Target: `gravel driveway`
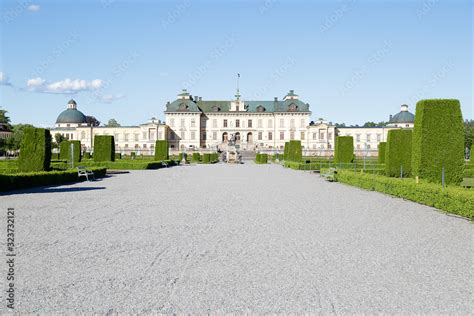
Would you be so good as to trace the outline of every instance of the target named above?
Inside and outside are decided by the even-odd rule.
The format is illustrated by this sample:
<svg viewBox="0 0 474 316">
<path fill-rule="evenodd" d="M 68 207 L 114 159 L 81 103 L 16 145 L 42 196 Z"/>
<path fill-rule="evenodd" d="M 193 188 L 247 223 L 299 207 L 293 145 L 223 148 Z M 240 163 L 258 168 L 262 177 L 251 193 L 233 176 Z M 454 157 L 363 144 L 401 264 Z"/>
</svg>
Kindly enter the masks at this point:
<svg viewBox="0 0 474 316">
<path fill-rule="evenodd" d="M 23 313 L 79 312 L 92 313 L 244 313 L 248 312 L 269 313 L 446 313 L 467 314 L 473 312 L 473 228 L 469 221 L 443 214 L 430 207 L 320 179 L 317 175 L 285 169 L 275 165 L 217 165 L 182 166 L 158 170 L 137 171 L 112 176 L 101 181 L 29 190 L 0 197 L 2 208 L 2 226 L 6 228 L 6 207 L 15 207 L 16 260 L 15 271 L 15 311 Z M 2 283 L 0 312 L 8 311 L 5 303 L 7 264 L 0 267 Z M 2 227 L 1 246 L 4 262 L 6 233 Z"/>
</svg>

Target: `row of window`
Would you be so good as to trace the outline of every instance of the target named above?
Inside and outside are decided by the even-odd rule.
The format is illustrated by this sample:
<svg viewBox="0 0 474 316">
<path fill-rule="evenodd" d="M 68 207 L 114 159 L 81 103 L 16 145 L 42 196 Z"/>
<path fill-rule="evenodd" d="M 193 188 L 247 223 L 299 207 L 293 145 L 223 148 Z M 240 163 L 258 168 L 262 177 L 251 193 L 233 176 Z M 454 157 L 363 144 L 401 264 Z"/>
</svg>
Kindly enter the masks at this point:
<svg viewBox="0 0 474 316">
<path fill-rule="evenodd" d="M 121 134 L 115 133 L 113 136 L 116 141 L 127 141 L 131 140 L 138 141 L 140 140 L 140 133 L 135 133 L 132 135 L 128 133 Z M 154 141 L 156 140 L 155 136 L 155 132 L 151 132 L 144 131 L 141 136 L 142 136 L 141 140 L 149 140 Z M 82 131 L 80 135 L 80 139 L 82 140 L 86 139 L 86 132 Z M 159 130 L 158 135 L 158 139 L 163 139 L 163 132 Z M 72 140 L 72 135 L 71 133 L 71 138 L 67 138 Z"/>
<path fill-rule="evenodd" d="M 225 127 L 223 128 L 232 127 L 238 127 L 236 128 L 242 127 L 253 128 L 254 126 L 252 118 L 247 120 L 242 120 L 238 119 L 234 120 L 223 119 L 221 126 L 218 126 L 218 120 L 213 118 L 212 123 L 212 128 Z M 256 128 L 264 128 L 263 119 L 258 119 Z M 273 128 L 273 119 L 268 119 L 266 127 L 269 128 Z M 306 127 L 306 119 L 300 119 L 300 128 Z M 186 127 L 186 122 L 184 118 L 180 119 L 180 123 L 179 127 Z M 196 127 L 196 119 L 191 117 L 190 127 Z M 280 119 L 279 124 L 280 129 L 285 127 L 285 119 Z M 170 127 L 175 127 L 175 118 L 170 118 L 169 123 Z M 290 128 L 296 128 L 295 119 L 290 119 Z"/>
<path fill-rule="evenodd" d="M 142 149 L 146 149 L 148 148 L 147 144 L 143 144 L 141 148 L 139 144 L 135 144 L 133 148 L 137 149 L 144 148 Z M 129 144 L 125 143 L 123 148 L 129 148 Z M 154 149 L 154 144 L 150 144 L 149 148 L 152 149 Z M 118 143 L 115 143 L 115 145 L 116 149 L 120 148 Z"/>
<path fill-rule="evenodd" d="M 366 134 L 366 142 L 370 142 L 373 141 L 372 136 L 372 134 Z M 376 138 L 377 142 L 380 142 L 382 138 L 382 134 L 376 134 Z M 356 142 L 360 142 L 361 140 L 361 134 L 356 134 Z"/>
</svg>

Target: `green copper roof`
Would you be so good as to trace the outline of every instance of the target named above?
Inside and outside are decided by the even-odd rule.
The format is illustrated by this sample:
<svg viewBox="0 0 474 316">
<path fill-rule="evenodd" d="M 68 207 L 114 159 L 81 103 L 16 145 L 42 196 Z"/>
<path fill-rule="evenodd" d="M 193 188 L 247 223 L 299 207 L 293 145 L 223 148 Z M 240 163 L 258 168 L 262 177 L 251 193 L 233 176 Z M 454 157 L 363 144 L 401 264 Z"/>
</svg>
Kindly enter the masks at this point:
<svg viewBox="0 0 474 316">
<path fill-rule="evenodd" d="M 85 115 L 81 112 L 76 109 L 67 109 L 60 113 L 56 121 L 56 123 L 76 123 L 78 124 L 83 123 L 87 123 L 87 120 Z"/>
<path fill-rule="evenodd" d="M 389 123 L 414 123 L 414 114 L 411 113 L 407 111 L 401 111 L 393 116 L 389 121 Z"/>
<path fill-rule="evenodd" d="M 203 113 L 212 112 L 229 112 L 231 107 L 231 101 L 200 101 L 196 102 L 189 100 L 176 100 L 166 106 L 166 112 L 205 112 Z M 259 106 L 263 106 L 264 112 L 309 112 L 309 105 L 299 100 L 288 100 L 284 101 L 245 101 L 244 104 L 247 109 L 246 112 L 259 112 Z M 184 103 L 187 107 L 185 111 L 185 106 L 181 105 Z"/>
</svg>

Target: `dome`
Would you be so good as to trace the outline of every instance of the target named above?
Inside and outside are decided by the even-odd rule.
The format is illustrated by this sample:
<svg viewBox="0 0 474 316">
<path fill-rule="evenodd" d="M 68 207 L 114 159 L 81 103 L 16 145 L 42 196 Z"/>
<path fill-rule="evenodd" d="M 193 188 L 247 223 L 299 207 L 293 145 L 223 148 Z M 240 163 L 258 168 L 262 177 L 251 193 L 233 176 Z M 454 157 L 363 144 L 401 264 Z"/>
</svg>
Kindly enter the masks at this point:
<svg viewBox="0 0 474 316">
<path fill-rule="evenodd" d="M 76 109 L 72 109 L 68 108 L 59 114 L 58 119 L 57 117 L 56 123 L 69 123 L 78 124 L 87 123 L 87 120 L 85 115 L 81 112 Z"/>
<path fill-rule="evenodd" d="M 389 123 L 414 123 L 414 118 L 415 118 L 414 114 L 410 113 L 408 110 L 408 106 L 406 105 L 402 105 L 401 107 L 401 111 L 390 118 Z"/>
</svg>

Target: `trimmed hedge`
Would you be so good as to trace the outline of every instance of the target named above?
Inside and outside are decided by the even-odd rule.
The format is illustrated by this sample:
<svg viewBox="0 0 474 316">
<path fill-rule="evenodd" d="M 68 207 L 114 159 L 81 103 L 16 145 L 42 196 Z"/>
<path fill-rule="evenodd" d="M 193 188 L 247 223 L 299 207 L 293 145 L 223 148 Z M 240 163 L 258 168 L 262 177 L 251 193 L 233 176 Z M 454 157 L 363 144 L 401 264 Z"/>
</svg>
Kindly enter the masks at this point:
<svg viewBox="0 0 474 316">
<path fill-rule="evenodd" d="M 290 147 L 289 142 L 285 142 L 284 150 L 283 159 L 283 160 L 287 161 L 285 160 L 288 160 L 289 147 Z"/>
<path fill-rule="evenodd" d="M 353 137 L 351 136 L 337 136 L 336 139 L 335 144 L 335 148 L 334 161 L 337 163 L 349 163 L 353 162 L 354 158 L 354 150 Z"/>
<path fill-rule="evenodd" d="M 390 130 L 388 133 L 386 149 L 385 157 L 386 156 L 385 168 L 385 172 L 387 176 L 394 177 L 400 177 L 402 170 L 403 172 L 403 177 L 407 177 L 410 176 L 411 170 L 412 139 L 412 130 L 408 129 L 398 129 L 394 130 Z"/>
<path fill-rule="evenodd" d="M 48 129 L 29 127 L 24 130 L 24 134 L 21 142 L 18 167 L 21 172 L 48 171 L 50 167 L 51 155 L 51 135 Z"/>
<path fill-rule="evenodd" d="M 288 145 L 285 144 L 285 150 L 287 151 L 285 160 L 292 161 L 301 161 L 302 157 L 301 141 L 297 140 L 292 140 L 288 142 Z"/>
<path fill-rule="evenodd" d="M 459 101 L 454 99 L 430 99 L 417 102 L 413 136 L 412 169 L 414 175 L 432 182 L 441 182 L 442 169 L 444 166 L 445 172 L 445 183 L 450 183 L 459 184 L 463 179 L 464 151 L 463 120 Z"/>
<path fill-rule="evenodd" d="M 122 161 L 108 162 L 99 162 L 85 161 L 81 162 L 81 166 L 90 167 L 103 167 L 112 170 L 137 170 L 158 169 L 163 168 L 166 166 L 160 161 L 133 160 L 120 160 Z M 174 161 L 170 160 L 166 160 L 165 163 L 169 166 L 174 166 L 178 164 Z"/>
<path fill-rule="evenodd" d="M 84 159 L 91 159 L 91 157 L 92 157 L 90 152 L 85 152 L 83 156 Z"/>
<path fill-rule="evenodd" d="M 192 162 L 200 162 L 201 158 L 201 157 L 200 153 L 196 152 L 195 151 L 192 155 Z"/>
<path fill-rule="evenodd" d="M 51 160 L 59 160 L 60 158 L 60 153 L 52 153 L 51 156 Z"/>
<path fill-rule="evenodd" d="M 258 164 L 267 164 L 268 162 L 268 154 L 264 153 L 257 153 L 255 162 Z"/>
<path fill-rule="evenodd" d="M 71 143 L 73 144 L 74 148 L 74 154 L 73 161 L 76 162 L 80 162 L 81 160 L 81 142 L 78 140 L 71 140 L 69 141 L 62 141 L 60 144 L 60 159 L 63 160 L 67 160 L 69 163 L 71 159 L 70 155 Z"/>
<path fill-rule="evenodd" d="M 451 186 L 444 189 L 438 184 L 423 182 L 418 184 L 412 179 L 389 178 L 385 176 L 364 174 L 354 173 L 347 170 L 338 170 L 336 177 L 337 181 L 373 191 L 376 191 L 407 199 L 422 204 L 434 207 L 448 212 L 466 217 L 472 220 L 474 219 L 474 195 L 472 189 L 467 189 Z"/>
<path fill-rule="evenodd" d="M 93 157 L 94 161 L 98 162 L 105 161 L 115 161 L 115 147 L 114 136 L 108 135 L 94 135 L 94 150 Z"/>
<path fill-rule="evenodd" d="M 209 164 L 211 160 L 211 154 L 207 153 L 204 153 L 202 159 L 202 163 L 205 164 Z"/>
<path fill-rule="evenodd" d="M 378 152 L 378 162 L 381 163 L 385 163 L 386 144 L 388 144 L 385 142 L 381 142 L 379 143 Z"/>
<path fill-rule="evenodd" d="M 41 186 L 58 185 L 84 180 L 84 177 L 79 178 L 77 169 L 69 169 L 71 170 L 59 171 L 48 171 L 34 172 L 10 174 L 0 174 L 0 191 L 7 191 L 23 189 Z M 106 173 L 106 168 L 92 168 L 91 171 L 93 171 L 96 178 L 104 177 Z"/>
<path fill-rule="evenodd" d="M 164 140 L 157 140 L 155 144 L 155 160 L 159 161 L 164 160 L 168 160 L 169 158 L 169 149 L 168 141 Z"/>
</svg>

